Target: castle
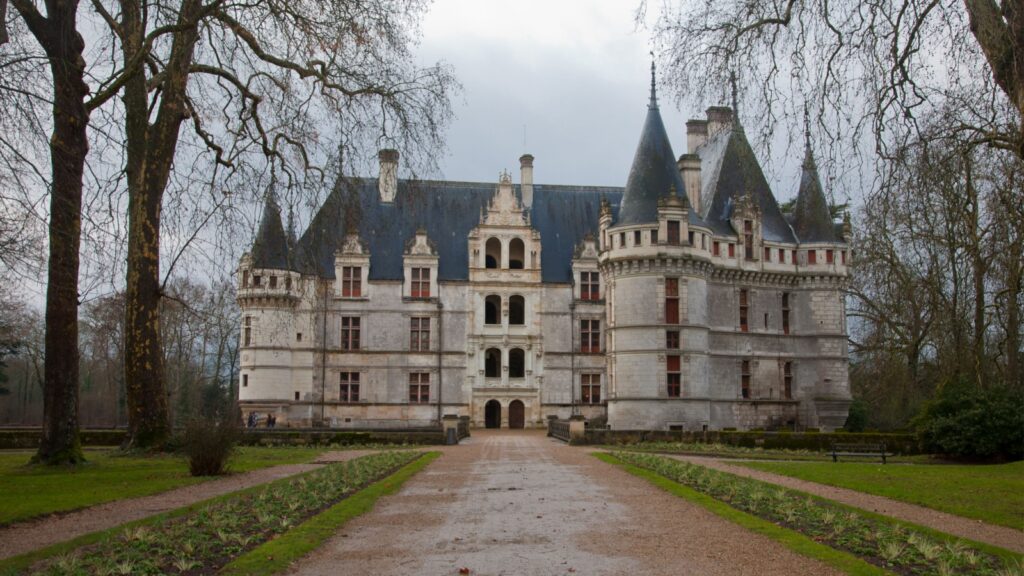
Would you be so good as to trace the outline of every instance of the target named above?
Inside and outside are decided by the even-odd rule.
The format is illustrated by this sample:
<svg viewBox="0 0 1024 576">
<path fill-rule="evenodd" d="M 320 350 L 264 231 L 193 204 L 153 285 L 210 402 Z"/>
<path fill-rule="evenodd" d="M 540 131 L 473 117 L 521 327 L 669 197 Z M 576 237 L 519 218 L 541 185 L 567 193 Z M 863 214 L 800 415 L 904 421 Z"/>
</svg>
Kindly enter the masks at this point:
<svg viewBox="0 0 1024 576">
<path fill-rule="evenodd" d="M 648 111 L 625 188 L 534 185 L 533 156 L 521 156 L 519 185 L 505 172 L 496 183 L 398 180 L 398 151 L 381 150 L 379 177 L 340 180 L 299 239 L 286 233 L 274 198 L 268 199 L 253 246 L 240 260 L 237 296 L 242 312 L 239 399 L 243 413 L 275 414 L 278 425 L 353 428 L 393 428 L 437 425 L 443 414 L 469 416 L 476 427 L 541 427 L 549 416 L 604 418 L 613 430 L 696 430 L 843 426 L 850 401 L 843 288 L 848 276 L 850 227 L 834 222 L 808 145 L 795 205 L 790 214 L 782 212 L 731 108 L 709 107 L 706 119 L 687 121 L 687 153 L 675 158 L 662 120 L 652 82 Z"/>
</svg>

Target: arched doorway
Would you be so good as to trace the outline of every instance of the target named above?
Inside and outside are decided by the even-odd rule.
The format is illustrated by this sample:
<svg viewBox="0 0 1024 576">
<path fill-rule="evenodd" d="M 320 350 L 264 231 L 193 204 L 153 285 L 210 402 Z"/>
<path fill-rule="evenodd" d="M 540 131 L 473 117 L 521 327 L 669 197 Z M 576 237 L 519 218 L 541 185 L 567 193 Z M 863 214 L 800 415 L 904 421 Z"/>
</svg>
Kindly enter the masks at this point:
<svg viewBox="0 0 1024 576">
<path fill-rule="evenodd" d="M 509 429 L 523 429 L 525 422 L 525 405 L 519 400 L 513 400 L 509 405 Z"/>
<path fill-rule="evenodd" d="M 489 429 L 496 428 L 500 428 L 501 420 L 501 404 L 496 400 L 489 400 L 485 405 L 485 427 Z"/>
</svg>

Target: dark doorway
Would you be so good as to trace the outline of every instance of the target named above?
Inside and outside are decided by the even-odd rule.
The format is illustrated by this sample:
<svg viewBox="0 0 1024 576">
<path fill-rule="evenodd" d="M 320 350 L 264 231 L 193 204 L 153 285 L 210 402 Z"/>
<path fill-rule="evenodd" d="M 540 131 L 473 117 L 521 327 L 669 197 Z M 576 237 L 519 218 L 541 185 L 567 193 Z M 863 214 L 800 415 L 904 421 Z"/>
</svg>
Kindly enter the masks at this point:
<svg viewBox="0 0 1024 576">
<path fill-rule="evenodd" d="M 485 378 L 500 378 L 501 353 L 500 350 L 494 348 L 490 348 L 485 353 Z"/>
<path fill-rule="evenodd" d="M 509 405 L 509 429 L 523 429 L 525 422 L 525 408 L 523 403 L 518 400 L 513 400 Z"/>
<path fill-rule="evenodd" d="M 525 299 L 519 295 L 512 295 L 509 300 L 509 325 L 523 325 L 525 322 Z"/>
<path fill-rule="evenodd" d="M 496 295 L 490 295 L 485 298 L 485 318 L 484 323 L 490 325 L 495 325 L 500 324 L 499 318 L 501 306 L 501 298 Z"/>
<path fill-rule="evenodd" d="M 496 400 L 490 400 L 485 405 L 485 428 L 492 429 L 500 428 L 501 420 L 501 408 L 500 403 Z"/>
</svg>

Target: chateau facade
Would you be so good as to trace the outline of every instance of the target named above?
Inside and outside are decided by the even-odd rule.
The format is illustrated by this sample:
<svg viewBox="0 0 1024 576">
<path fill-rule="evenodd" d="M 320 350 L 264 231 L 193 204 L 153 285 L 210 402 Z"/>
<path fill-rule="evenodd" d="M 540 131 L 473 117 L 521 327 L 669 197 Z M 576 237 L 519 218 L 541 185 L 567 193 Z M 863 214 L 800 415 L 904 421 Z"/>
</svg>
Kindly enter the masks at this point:
<svg viewBox="0 0 1024 576">
<path fill-rule="evenodd" d="M 436 425 L 443 414 L 466 415 L 479 427 L 539 427 L 551 416 L 605 417 L 612 429 L 685 430 L 800 426 L 829 430 L 843 425 L 850 401 L 843 288 L 848 275 L 850 227 L 834 223 L 808 146 L 793 213 L 782 212 L 731 108 L 710 107 L 706 119 L 687 122 L 687 154 L 673 154 L 652 87 L 647 116 L 625 188 L 538 185 L 533 182 L 533 156 L 522 156 L 518 185 L 504 172 L 495 184 L 397 179 L 398 152 L 381 150 L 379 178 L 340 181 L 300 239 L 285 232 L 277 204 L 269 198 L 252 250 L 240 260 L 237 295 L 242 311 L 239 399 L 243 412 L 274 413 L 279 426 L 323 425 L 341 428 L 394 428 Z"/>
</svg>

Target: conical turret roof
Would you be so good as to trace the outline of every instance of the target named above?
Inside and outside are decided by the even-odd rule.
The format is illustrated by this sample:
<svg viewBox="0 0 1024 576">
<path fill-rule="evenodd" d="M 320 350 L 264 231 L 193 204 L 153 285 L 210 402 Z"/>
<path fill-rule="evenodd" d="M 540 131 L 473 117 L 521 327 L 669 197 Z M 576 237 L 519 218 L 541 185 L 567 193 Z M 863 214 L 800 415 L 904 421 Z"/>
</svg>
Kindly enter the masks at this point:
<svg viewBox="0 0 1024 576">
<path fill-rule="evenodd" d="M 795 205 L 793 217 L 793 228 L 800 242 L 839 242 L 827 200 L 824 193 L 810 146 L 807 146 L 802 169 L 801 181 Z"/>
<path fill-rule="evenodd" d="M 280 209 L 272 193 L 265 204 L 259 229 L 255 238 L 251 252 L 252 261 L 254 268 L 261 268 L 287 270 L 291 269 L 289 255 L 289 242 L 282 223 Z"/>
</svg>

